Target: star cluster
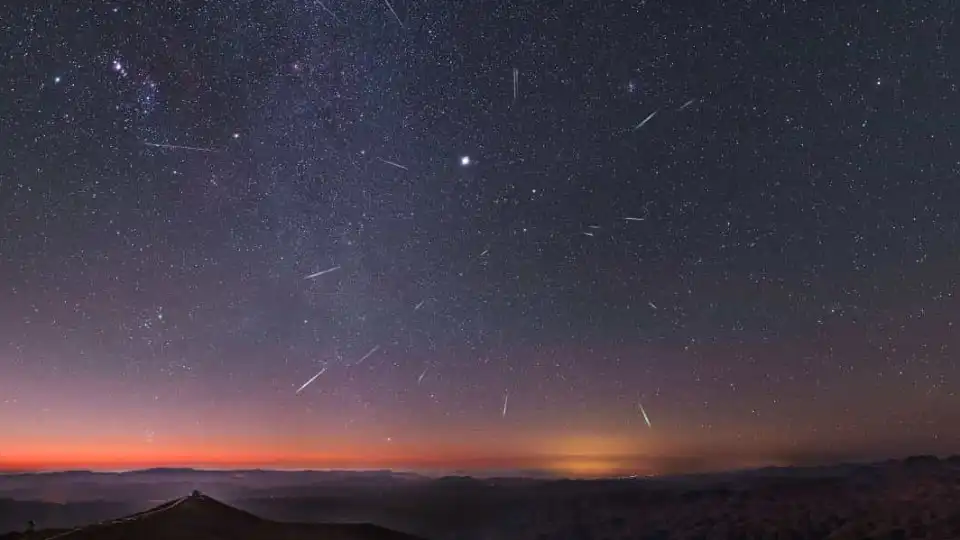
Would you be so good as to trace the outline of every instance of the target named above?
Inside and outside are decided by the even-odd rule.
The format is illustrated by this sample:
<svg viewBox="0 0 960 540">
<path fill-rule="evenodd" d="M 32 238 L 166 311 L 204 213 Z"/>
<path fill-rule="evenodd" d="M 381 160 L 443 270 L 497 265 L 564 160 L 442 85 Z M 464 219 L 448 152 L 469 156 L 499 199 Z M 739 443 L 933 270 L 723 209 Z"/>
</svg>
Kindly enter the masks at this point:
<svg viewBox="0 0 960 540">
<path fill-rule="evenodd" d="M 960 449 L 956 313 L 960 208 L 958 60 L 947 45 L 957 28 L 939 2 L 831 7 L 792 2 L 683 6 L 673 2 L 320 2 L 220 2 L 111 2 L 0 8 L 0 425 L 0 458 L 10 465 L 214 463 L 407 466 L 418 463 L 544 467 L 569 456 L 607 456 L 615 469 L 665 471 L 679 455 L 713 467 Z M 83 453 L 56 453 L 68 441 Z"/>
</svg>

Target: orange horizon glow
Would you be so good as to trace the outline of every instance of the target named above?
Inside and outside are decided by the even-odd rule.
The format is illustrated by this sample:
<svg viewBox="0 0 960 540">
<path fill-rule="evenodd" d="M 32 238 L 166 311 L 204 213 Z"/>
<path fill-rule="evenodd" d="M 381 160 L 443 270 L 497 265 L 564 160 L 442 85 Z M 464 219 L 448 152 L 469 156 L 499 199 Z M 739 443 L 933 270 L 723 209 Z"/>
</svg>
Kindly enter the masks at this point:
<svg viewBox="0 0 960 540">
<path fill-rule="evenodd" d="M 497 469 L 535 470 L 573 476 L 608 476 L 612 475 L 650 473 L 648 467 L 644 470 L 624 469 L 622 463 L 635 458 L 610 455 L 534 455 L 500 456 L 478 453 L 370 452 L 351 451 L 318 453 L 312 452 L 278 454 L 270 452 L 245 451 L 220 452 L 209 448 L 147 449 L 131 447 L 114 447 L 107 451 L 96 452 L 92 450 L 65 453 L 52 449 L 13 456 L 7 455 L 0 462 L 0 470 L 35 471 L 66 470 L 128 470 L 170 467 L 181 467 L 217 469 L 282 469 L 425 470 L 436 469 L 472 471 Z"/>
<path fill-rule="evenodd" d="M 455 470 L 541 470 L 552 473 L 577 476 L 588 475 L 606 476 L 624 474 L 624 464 L 638 461 L 637 457 L 626 454 L 620 445 L 583 442 L 556 445 L 563 453 L 530 452 L 510 455 L 466 447 L 438 446 L 426 451 L 423 447 L 398 445 L 387 448 L 372 448 L 368 445 L 344 445 L 325 451 L 297 451 L 277 445 L 262 446 L 198 443 L 163 446 L 147 446 L 116 441 L 111 443 L 91 443 L 76 445 L 68 449 L 58 445 L 35 445 L 6 453 L 0 463 L 0 470 L 34 471 L 75 469 L 106 470 L 124 470 L 163 467 L 186 467 L 228 469 L 247 468 L 302 469 L 367 469 L 424 470 L 436 469 Z M 652 472 L 650 467 L 628 466 L 630 474 Z"/>
<path fill-rule="evenodd" d="M 789 454 L 774 445 L 759 446 L 749 453 L 734 448 L 693 451 L 694 447 L 679 448 L 650 447 L 643 451 L 622 441 L 596 437 L 557 440 L 536 450 L 511 448 L 512 454 L 471 446 L 436 445 L 427 449 L 422 445 L 393 445 L 376 447 L 363 443 L 343 444 L 321 451 L 286 447 L 282 444 L 220 443 L 196 442 L 165 445 L 146 445 L 117 440 L 109 442 L 87 442 L 68 446 L 40 443 L 5 451 L 0 460 L 0 471 L 34 472 L 72 470 L 115 471 L 157 468 L 304 470 L 386 470 L 452 474 L 460 472 L 482 474 L 488 471 L 534 472 L 569 478 L 594 478 L 628 476 L 651 476 L 750 469 L 771 466 L 790 466 L 833 463 L 843 459 L 826 455 L 807 455 Z M 852 461 L 872 461 L 867 458 Z"/>
<path fill-rule="evenodd" d="M 640 454 L 669 455 L 653 441 L 639 443 L 634 439 L 588 432 L 577 436 L 530 432 L 525 437 L 469 442 L 451 443 L 427 437 L 404 441 L 378 441 L 363 438 L 335 440 L 310 437 L 289 437 L 258 440 L 234 433 L 212 437 L 182 435 L 153 443 L 149 443 L 117 433 L 96 438 L 75 437 L 68 446 L 48 438 L 38 438 L 7 448 L 0 460 L 0 470 L 42 471 L 47 470 L 125 470 L 161 467 L 178 467 L 232 469 L 366 469 L 475 471 L 488 470 L 533 470 L 567 476 L 610 476 L 657 473 L 657 458 L 647 458 Z"/>
<path fill-rule="evenodd" d="M 117 433 L 92 438 L 74 437 L 68 445 L 51 438 L 22 439 L 15 445 L 6 445 L 0 460 L 0 471 L 104 470 L 109 471 L 157 468 L 342 470 L 459 471 L 480 473 L 484 471 L 533 471 L 567 477 L 602 477 L 690 473 L 796 464 L 784 446 L 774 441 L 754 441 L 748 449 L 717 437 L 708 448 L 698 444 L 695 440 L 678 437 L 668 441 L 658 437 L 639 439 L 636 434 L 616 435 L 593 432 L 559 435 L 544 431 L 506 439 L 487 438 L 482 441 L 466 439 L 456 444 L 427 437 L 397 441 L 377 441 L 371 438 L 338 439 L 309 437 L 282 437 L 259 440 L 236 433 L 222 434 L 218 437 L 182 435 L 150 443 Z"/>
<path fill-rule="evenodd" d="M 448 447 L 435 448 L 429 453 L 418 447 L 398 447 L 393 449 L 354 447 L 343 447 L 325 452 L 309 451 L 296 452 L 269 446 L 237 449 L 241 446 L 199 444 L 164 447 L 120 443 L 79 445 L 66 450 L 61 446 L 37 446 L 19 449 L 15 454 L 6 453 L 0 461 L 0 471 L 36 471 L 77 470 L 112 471 L 157 468 L 244 469 L 331 470 L 465 471 L 537 471 L 563 477 L 605 477 L 639 475 L 652 475 L 765 466 L 782 464 L 776 460 L 741 459 L 730 457 L 699 461 L 694 465 L 671 466 L 667 458 L 628 452 L 627 448 L 614 442 L 582 440 L 555 445 L 557 452 L 532 452 L 510 455 Z"/>
</svg>

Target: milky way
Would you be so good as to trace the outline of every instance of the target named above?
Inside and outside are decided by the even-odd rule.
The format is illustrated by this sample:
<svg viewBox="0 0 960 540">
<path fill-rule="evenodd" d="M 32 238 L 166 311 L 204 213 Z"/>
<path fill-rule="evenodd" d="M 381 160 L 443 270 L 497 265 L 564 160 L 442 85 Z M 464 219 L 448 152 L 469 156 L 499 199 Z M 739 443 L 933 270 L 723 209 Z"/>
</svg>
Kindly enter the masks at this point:
<svg viewBox="0 0 960 540">
<path fill-rule="evenodd" d="M 576 459 L 589 455 L 598 472 L 679 470 L 960 450 L 957 301 L 960 194 L 958 57 L 948 46 L 957 30 L 946 4 L 830 8 L 794 3 L 682 7 L 674 2 L 322 2 L 121 2 L 0 8 L 0 420 L 0 467 L 141 464 L 548 468 L 577 472 Z"/>
</svg>

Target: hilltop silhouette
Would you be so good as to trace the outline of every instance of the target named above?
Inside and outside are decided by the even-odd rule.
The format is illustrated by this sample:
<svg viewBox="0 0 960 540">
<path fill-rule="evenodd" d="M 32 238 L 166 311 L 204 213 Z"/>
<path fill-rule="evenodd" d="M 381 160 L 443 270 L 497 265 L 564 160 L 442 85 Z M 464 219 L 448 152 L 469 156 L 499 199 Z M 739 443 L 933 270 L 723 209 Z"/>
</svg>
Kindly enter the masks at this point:
<svg viewBox="0 0 960 540">
<path fill-rule="evenodd" d="M 334 471 L 196 471 L 188 470 L 58 475 L 17 475 L 0 477 L 0 531 L 18 531 L 0 536 L 0 540 L 109 540 L 128 538 L 148 540 L 269 539 L 384 539 L 421 537 L 433 540 L 481 540 L 500 537 L 512 540 L 695 540 L 769 539 L 890 540 L 960 540 L 960 457 L 915 456 L 872 463 L 845 463 L 816 467 L 779 467 L 666 477 L 572 480 L 452 476 L 433 478 L 403 473 Z M 216 498 L 200 493 L 177 497 L 198 488 Z M 29 520 L 35 520 L 35 531 L 27 534 Z"/>
<path fill-rule="evenodd" d="M 342 524 L 286 523 L 264 519 L 255 515 L 220 502 L 195 490 L 191 495 L 172 500 L 150 509 L 120 518 L 65 530 L 41 530 L 12 533 L 0 536 L 0 540 L 117 540 L 135 538 L 139 540 L 216 540 L 225 539 L 238 540 L 309 539 L 354 540 L 417 540 L 418 537 L 394 531 L 371 524 Z"/>
</svg>

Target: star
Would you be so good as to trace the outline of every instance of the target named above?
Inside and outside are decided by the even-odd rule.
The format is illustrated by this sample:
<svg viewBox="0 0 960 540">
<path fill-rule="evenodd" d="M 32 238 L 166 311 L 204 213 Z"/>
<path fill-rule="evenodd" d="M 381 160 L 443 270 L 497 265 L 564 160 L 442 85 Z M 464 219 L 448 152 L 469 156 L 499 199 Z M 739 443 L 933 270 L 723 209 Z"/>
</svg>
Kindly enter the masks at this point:
<svg viewBox="0 0 960 540">
<path fill-rule="evenodd" d="M 0 182 L 3 281 L 0 285 L 0 426 L 48 422 L 34 400 L 58 415 L 40 441 L 23 430 L 0 429 L 0 467 L 44 458 L 66 465 L 72 445 L 98 449 L 95 464 L 131 462 L 121 451 L 155 427 L 153 456 L 180 456 L 195 464 L 261 455 L 243 448 L 271 448 L 271 464 L 314 455 L 306 467 L 329 468 L 322 456 L 362 454 L 384 466 L 405 468 L 442 448 L 470 448 L 469 454 L 443 455 L 452 468 L 501 455 L 536 469 L 552 461 L 638 451 L 639 472 L 671 472 L 674 453 L 713 468 L 823 456 L 896 453 L 941 433 L 941 444 L 916 451 L 960 452 L 960 429 L 951 423 L 960 363 L 949 361 L 957 346 L 956 172 L 950 123 L 935 121 L 960 111 L 939 42 L 914 43 L 912 28 L 944 29 L 950 20 L 921 6 L 859 13 L 865 24 L 824 41 L 833 23 L 808 10 L 758 14 L 747 32 L 738 10 L 676 12 L 627 6 L 601 10 L 579 1 L 562 10 L 535 0 L 512 1 L 510 26 L 496 10 L 425 10 L 406 2 L 290 2 L 265 11 L 249 2 L 228 2 L 223 9 L 170 9 L 162 2 L 105 2 L 77 11 L 30 1 L 0 32 L 4 61 L 4 174 Z M 208 445 L 194 446 L 197 418 L 206 426 L 229 420 L 241 426 L 211 433 Z M 69 37 L 37 30 L 43 21 L 65 28 L 103 28 Z M 936 85 L 900 83 L 919 66 L 928 66 Z M 721 460 L 712 450 L 719 429 L 731 428 Z M 642 408 L 671 429 L 649 431 Z M 652 41 L 637 41 L 636 28 L 659 28 Z M 586 30 L 557 35 L 560 24 Z"/>
</svg>

